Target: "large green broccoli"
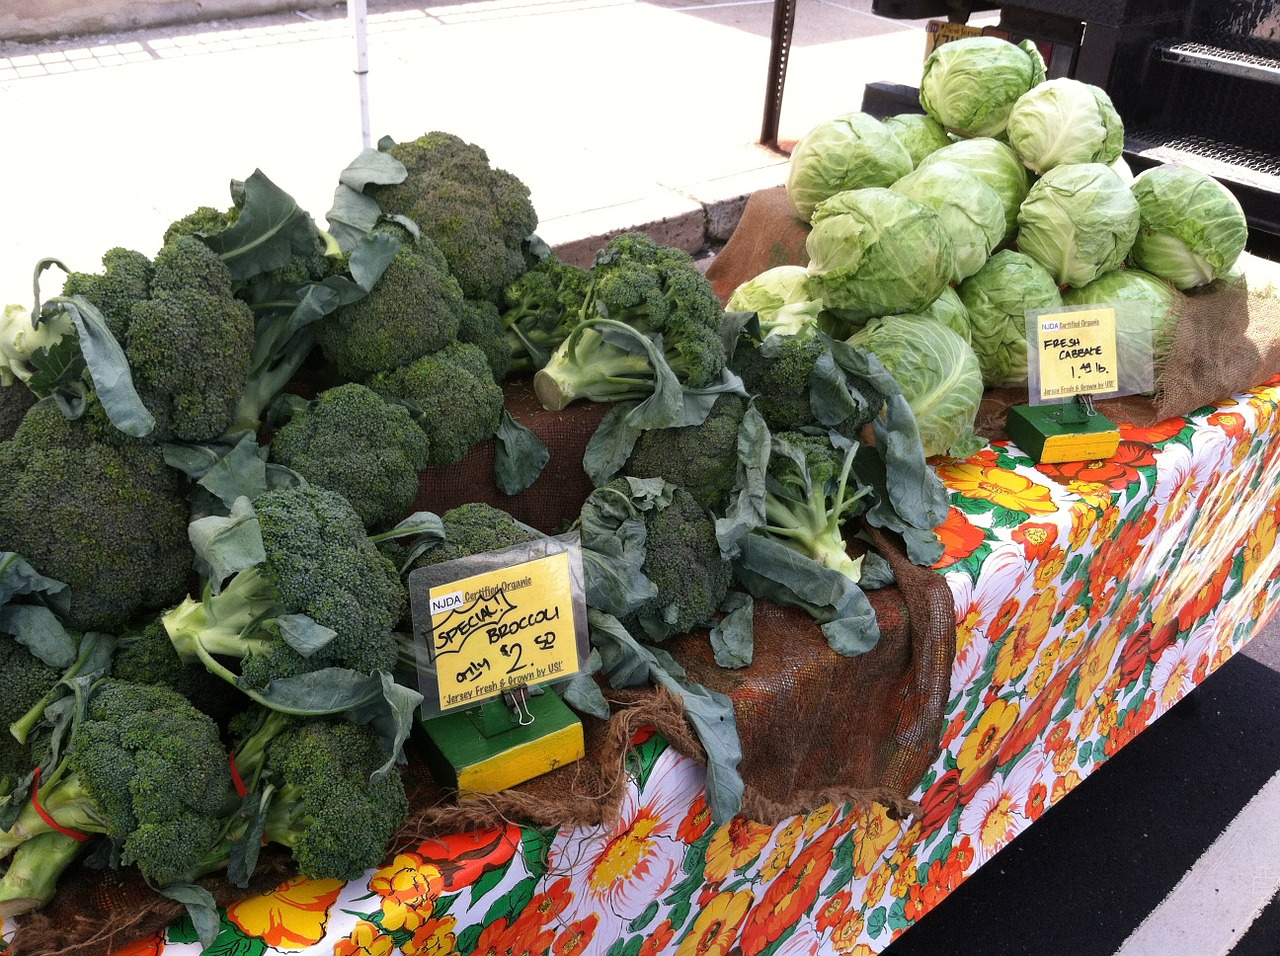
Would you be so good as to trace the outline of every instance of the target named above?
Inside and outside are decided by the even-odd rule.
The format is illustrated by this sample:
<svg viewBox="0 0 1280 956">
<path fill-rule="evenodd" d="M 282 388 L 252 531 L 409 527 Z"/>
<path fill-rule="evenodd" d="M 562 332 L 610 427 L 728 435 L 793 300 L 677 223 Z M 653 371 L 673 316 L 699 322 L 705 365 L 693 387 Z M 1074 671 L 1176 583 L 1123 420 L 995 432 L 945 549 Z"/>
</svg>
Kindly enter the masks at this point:
<svg viewBox="0 0 1280 956">
<path fill-rule="evenodd" d="M 667 483 L 659 496 L 640 512 L 646 530 L 642 571 L 656 589 L 655 594 L 622 619 L 624 624 L 655 642 L 710 624 L 732 585 L 732 565 L 721 553 L 712 515 L 684 488 Z M 612 481 L 592 494 L 610 493 L 630 494 L 628 481 L 624 478 Z"/>
<path fill-rule="evenodd" d="M 376 393 L 405 403 L 428 436 L 431 464 L 444 465 L 458 462 L 478 443 L 493 436 L 500 423 L 504 405 L 503 391 L 495 381 L 483 352 L 477 346 L 461 342 L 454 342 L 437 352 L 426 355 L 402 367 L 375 375 L 367 383 Z"/>
<path fill-rule="evenodd" d="M 590 287 L 582 308 L 582 317 L 534 376 L 535 391 L 545 408 L 559 410 L 578 398 L 609 403 L 650 396 L 661 371 L 654 363 L 664 363 L 682 385 L 695 389 L 709 386 L 718 381 L 727 359 L 722 337 L 723 311 L 709 281 L 686 251 L 658 244 L 642 233 L 625 233 L 610 240 L 592 263 Z"/>
<path fill-rule="evenodd" d="M 161 620 L 157 617 L 139 626 L 128 629 L 118 637 L 110 663 L 110 676 L 120 680 L 144 684 L 156 684 L 168 687 L 178 692 L 195 707 L 222 724 L 244 705 L 244 697 L 224 682 L 212 679 L 205 667 L 199 662 L 185 661 L 179 656 Z"/>
<path fill-rule="evenodd" d="M 362 381 L 379 372 L 395 369 L 425 354 L 438 351 L 457 338 L 463 309 L 463 293 L 436 243 L 425 234 L 415 239 L 403 228 L 380 225 L 379 230 L 393 230 L 400 242 L 394 258 L 368 295 L 325 316 L 315 326 L 318 347 L 344 379 Z"/>
<path fill-rule="evenodd" d="M 639 478 L 662 478 L 687 490 L 705 508 L 717 514 L 727 505 L 737 483 L 739 436 L 749 400 L 739 394 L 726 393 L 717 398 L 706 419 L 700 424 L 647 430 L 641 432 L 624 467 L 625 474 Z"/>
<path fill-rule="evenodd" d="M 158 420 L 154 438 L 172 437 L 191 442 L 219 438 L 232 424 L 250 366 L 255 324 L 252 310 L 234 295 L 231 273 L 223 261 L 199 239 L 179 235 L 157 253 L 150 297 L 133 305 L 126 341 L 125 353 L 144 404 Z"/>
<path fill-rule="evenodd" d="M 0 800 L 12 790 L 18 779 L 30 771 L 34 766 L 29 749 L 9 732 L 9 727 L 20 720 L 41 702 L 47 692 L 55 685 L 62 675 L 57 669 L 44 663 L 10 635 L 0 633 L 0 671 L 4 676 L 4 693 L 0 697 Z"/>
<path fill-rule="evenodd" d="M 162 614 L 162 621 L 182 659 L 202 662 L 211 672 L 248 692 L 263 690 L 270 681 L 336 667 L 367 674 L 393 671 L 398 651 L 392 632 L 407 599 L 395 565 L 378 551 L 350 503 L 338 493 L 311 485 L 268 491 L 254 499 L 253 506 L 262 541 L 264 560 L 235 574 L 219 592 L 209 583 L 200 598 L 191 597 Z M 295 648 L 299 614 L 334 633 L 329 641 L 305 654 Z M 238 661 L 239 674 L 227 666 L 220 658 Z"/>
<path fill-rule="evenodd" d="M 103 678 L 86 689 L 84 714 L 73 722 L 68 746 L 57 765 L 43 776 L 8 830 L 0 835 L 0 858 L 13 856 L 0 885 L 0 915 L 9 916 L 37 908 L 52 899 L 59 878 L 84 845 L 52 825 L 81 834 L 105 837 L 115 845 L 122 864 L 136 866 L 155 887 L 191 881 L 209 872 L 225 858 L 225 849 L 219 846 L 232 789 L 228 758 L 215 723 L 171 689 Z"/>
<path fill-rule="evenodd" d="M 389 402 L 368 387 L 352 382 L 325 390 L 277 431 L 268 448 L 269 459 L 291 469 L 313 484 L 342 494 L 356 510 L 367 529 L 384 529 L 406 516 L 419 490 L 419 473 L 430 461 L 429 439 L 404 406 Z"/>
<path fill-rule="evenodd" d="M 503 289 L 526 269 L 524 247 L 538 225 L 528 187 L 510 172 L 493 167 L 484 149 L 449 133 L 434 130 L 412 141 L 392 145 L 385 151 L 405 166 L 408 176 L 401 184 L 370 186 L 370 192 L 386 216 L 406 216 L 438 245 L 467 298 L 486 299 L 500 305 Z"/>
<path fill-rule="evenodd" d="M 394 767 L 379 774 L 388 758 L 370 727 L 338 718 L 296 718 L 260 707 L 238 717 L 232 726 L 237 735 L 234 760 L 247 790 L 266 806 L 262 839 L 288 847 L 301 873 L 309 878 L 349 880 L 382 863 L 394 834 L 406 818 L 409 808 L 402 778 Z"/>
<path fill-rule="evenodd" d="M 0 384 L 0 442 L 8 440 L 16 431 L 18 426 L 29 408 L 36 403 L 39 397 L 22 383 L 16 381 L 9 385 Z"/>
<path fill-rule="evenodd" d="M 187 592 L 192 574 L 193 552 L 186 533 L 190 511 L 185 476 L 168 465 L 159 446 L 142 442 L 114 443 L 95 439 L 86 423 L 65 419 L 54 402 L 33 405 L 10 441 L 0 443 L 0 528 L 4 528 L 4 548 L 20 553 L 42 574 L 67 584 L 72 592 L 67 624 L 77 629 L 113 631 L 135 617 L 173 605 Z"/>
</svg>

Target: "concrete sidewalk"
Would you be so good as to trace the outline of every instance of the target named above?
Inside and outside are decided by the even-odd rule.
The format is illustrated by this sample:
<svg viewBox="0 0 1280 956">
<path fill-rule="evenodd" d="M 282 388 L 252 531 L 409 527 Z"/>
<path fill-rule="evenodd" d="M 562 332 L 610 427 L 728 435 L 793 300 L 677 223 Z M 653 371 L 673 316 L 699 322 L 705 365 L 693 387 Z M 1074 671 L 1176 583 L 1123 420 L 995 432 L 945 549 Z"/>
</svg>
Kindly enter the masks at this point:
<svg viewBox="0 0 1280 956">
<path fill-rule="evenodd" d="M 784 181 L 787 155 L 758 146 L 767 76 L 773 0 L 690 3 L 686 0 L 489 0 L 439 5 L 371 0 L 368 18 L 368 113 L 372 138 L 410 139 L 435 128 L 484 146 L 494 162 L 530 185 L 543 239 L 568 256 L 589 256 L 607 235 L 634 226 L 693 251 L 728 237 L 747 194 Z M 96 271 L 102 251 L 121 244 L 154 255 L 165 225 L 199 205 L 229 206 L 228 183 L 261 169 L 323 224 L 339 173 L 363 147 L 354 33 L 340 5 L 329 17 L 295 14 L 26 45 L 0 42 L 0 113 L 8 133 L 0 161 L 6 198 L 0 241 L 0 302 L 30 302 L 31 270 L 41 257 L 55 256 L 75 270 Z M 858 107 L 869 80 L 917 84 L 925 45 L 923 22 L 889 20 L 870 14 L 871 0 L 799 0 L 779 138 L 793 141 L 818 122 Z M 41 286 L 45 296 L 57 293 L 62 277 L 55 270 Z"/>
</svg>

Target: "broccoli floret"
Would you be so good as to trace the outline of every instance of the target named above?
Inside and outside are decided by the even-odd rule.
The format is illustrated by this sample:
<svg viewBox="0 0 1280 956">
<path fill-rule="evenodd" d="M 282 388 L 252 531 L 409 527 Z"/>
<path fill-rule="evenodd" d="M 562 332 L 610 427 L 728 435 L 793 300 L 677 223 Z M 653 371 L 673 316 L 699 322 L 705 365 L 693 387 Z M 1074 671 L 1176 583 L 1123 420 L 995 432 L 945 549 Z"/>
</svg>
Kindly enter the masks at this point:
<svg viewBox="0 0 1280 956">
<path fill-rule="evenodd" d="M 345 379 L 362 381 L 379 372 L 395 369 L 425 354 L 438 351 L 457 338 L 463 306 L 463 294 L 439 248 L 426 234 L 414 240 L 404 230 L 398 230 L 403 238 L 393 260 L 368 295 L 325 316 L 316 325 L 316 340 L 324 355 Z"/>
<path fill-rule="evenodd" d="M 36 403 L 39 397 L 21 383 L 16 381 L 11 385 L 0 384 L 0 442 L 8 440 L 16 431 L 18 426 L 29 408 Z"/>
<path fill-rule="evenodd" d="M 483 352 L 477 346 L 455 341 L 438 352 L 426 355 L 402 367 L 375 375 L 368 382 L 369 387 L 385 397 L 404 402 L 426 433 L 429 441 L 431 464 L 444 465 L 459 462 L 474 445 L 491 437 L 501 422 L 504 400 L 502 389 L 493 379 Z"/>
<path fill-rule="evenodd" d="M 583 310 L 591 280 L 590 272 L 551 255 L 536 261 L 527 271 L 504 289 L 502 318 L 507 349 L 511 359 L 511 371 L 535 371 L 541 367 L 582 318 Z"/>
<path fill-rule="evenodd" d="M 140 397 L 158 421 L 153 437 L 200 441 L 219 437 L 232 423 L 250 365 L 254 336 L 254 320 L 251 308 L 234 296 L 230 271 L 222 260 L 197 238 L 182 235 L 165 246 L 156 257 L 151 298 L 133 305 L 125 350 Z"/>
<path fill-rule="evenodd" d="M 147 299 L 150 294 L 153 272 L 153 262 L 143 253 L 121 247 L 114 247 L 104 253 L 101 260 L 104 268 L 101 273 L 71 272 L 65 280 L 61 294 L 67 296 L 80 295 L 98 308 L 112 333 L 119 341 L 123 341 L 129 327 L 132 308 L 135 302 Z"/>
<path fill-rule="evenodd" d="M 645 527 L 645 553 L 641 571 L 656 588 L 656 594 L 623 619 L 623 623 L 655 641 L 686 633 L 709 622 L 724 600 L 732 581 L 732 565 L 721 553 L 712 516 L 686 489 L 666 483 L 661 496 L 641 512 Z M 622 477 L 610 482 L 592 494 L 615 492 L 629 496 L 629 483 Z"/>
<path fill-rule="evenodd" d="M 774 432 L 798 429 L 813 424 L 815 420 L 811 403 L 811 381 L 815 365 L 827 349 L 819 336 L 810 333 L 790 336 L 770 336 L 761 343 L 745 338 L 739 340 L 731 363 L 733 370 L 739 374 L 748 393 L 754 396 L 756 405 L 769 428 Z"/>
<path fill-rule="evenodd" d="M 652 393 L 658 373 L 641 337 L 648 339 L 681 384 L 694 389 L 713 385 L 725 367 L 726 355 L 721 336 L 722 309 L 710 284 L 687 252 L 658 244 L 642 233 L 626 233 L 611 239 L 596 256 L 581 319 L 534 377 L 535 391 L 544 407 L 558 411 L 577 399 L 612 402 L 643 398 Z"/>
<path fill-rule="evenodd" d="M 301 873 L 309 878 L 349 880 L 382 863 L 394 835 L 407 816 L 409 806 L 401 776 L 393 768 L 381 776 L 378 772 L 388 757 L 370 727 L 341 719 L 311 718 L 299 719 L 264 709 L 236 721 L 243 734 L 235 749 L 236 765 L 250 791 L 260 793 L 267 806 L 263 839 L 289 848 Z"/>
<path fill-rule="evenodd" d="M 662 478 L 689 491 L 704 508 L 719 514 L 728 502 L 736 484 L 739 434 L 749 401 L 738 394 L 727 393 L 718 397 L 704 422 L 696 425 L 645 430 L 639 435 L 624 469 L 626 474 L 638 478 Z"/>
<path fill-rule="evenodd" d="M 385 528 L 402 519 L 411 507 L 419 489 L 419 473 L 430 461 L 428 438 L 405 407 L 389 402 L 365 385 L 348 383 L 326 390 L 276 432 L 268 448 L 270 460 L 290 468 L 311 483 L 342 494 L 355 509 L 367 529 Z"/>
<path fill-rule="evenodd" d="M 368 674 L 393 669 L 399 652 L 391 632 L 407 599 L 396 568 L 370 541 L 358 514 L 341 494 L 314 486 L 270 490 L 253 500 L 266 560 L 236 573 L 218 594 L 207 584 L 200 599 L 190 597 L 161 616 L 174 647 L 184 660 L 199 661 L 214 674 L 249 692 L 262 690 L 271 681 L 335 666 Z M 293 625 L 292 615 L 304 615 L 336 635 L 308 656 L 293 648 L 281 631 Z M 218 659 L 238 660 L 239 675 Z"/>
<path fill-rule="evenodd" d="M 444 540 L 417 557 L 408 570 L 444 563 L 448 561 L 490 551 L 498 550 L 539 539 L 540 535 L 518 522 L 508 513 L 496 506 L 481 502 L 469 502 L 445 511 L 441 516 L 444 530 Z"/>
<path fill-rule="evenodd" d="M 0 527 L 4 528 L 4 546 L 23 555 L 40 573 L 69 585 L 72 603 L 65 622 L 75 629 L 113 631 L 136 617 L 171 606 L 187 592 L 194 557 L 187 533 L 190 508 L 186 495 L 185 475 L 167 464 L 160 446 L 141 442 L 109 443 L 95 439 L 86 424 L 65 419 L 55 404 L 50 402 L 31 407 L 12 439 L 0 444 Z"/>
<path fill-rule="evenodd" d="M 511 358 L 504 332 L 503 319 L 496 304 L 486 300 L 466 299 L 461 308 L 457 341 L 474 345 L 483 352 L 494 381 L 500 384 L 506 379 L 511 367 Z"/>
<path fill-rule="evenodd" d="M 119 851 L 121 863 L 135 866 L 155 886 L 190 881 L 208 872 L 223 828 L 223 814 L 232 789 L 227 754 L 214 721 L 169 688 L 104 679 L 87 688 L 84 714 L 74 722 L 66 752 L 55 768 L 41 780 L 37 796 L 43 815 L 30 798 L 9 830 L 0 835 L 0 858 L 15 852 L 15 859 L 0 884 L 0 910 L 7 915 L 36 908 L 52 898 L 58 878 L 75 854 L 58 839 L 41 848 L 42 836 L 58 832 L 47 820 L 79 833 L 109 838 Z"/>
<path fill-rule="evenodd" d="M 538 225 L 528 187 L 510 172 L 493 167 L 485 150 L 450 133 L 433 131 L 415 140 L 390 146 L 386 152 L 405 165 L 408 175 L 401 184 L 372 186 L 370 190 L 385 215 L 408 217 L 436 242 L 467 297 L 501 303 L 502 290 L 526 269 L 524 245 Z"/>
<path fill-rule="evenodd" d="M 212 717 L 222 725 L 243 704 L 243 697 L 231 690 L 225 682 L 210 679 L 209 673 L 200 663 L 185 661 L 178 655 L 162 622 L 156 618 L 119 636 L 110 665 L 111 677 L 133 683 L 162 685 L 177 691 L 196 708 Z"/>
<path fill-rule="evenodd" d="M 855 582 L 861 577 L 861 561 L 848 555 L 848 547 L 842 533 L 842 525 L 855 515 L 869 489 L 851 484 L 850 473 L 857 446 L 851 442 L 844 448 L 837 448 L 830 436 L 796 432 L 782 432 L 773 434 L 766 481 L 765 523 L 751 532 L 774 539 L 825 566 L 841 572 Z"/>
<path fill-rule="evenodd" d="M 162 236 L 162 243 L 167 244 L 172 240 L 180 236 L 209 236 L 220 232 L 236 222 L 239 216 L 239 209 L 233 206 L 223 211 L 209 206 L 199 206 L 191 212 L 170 224 Z"/>
</svg>

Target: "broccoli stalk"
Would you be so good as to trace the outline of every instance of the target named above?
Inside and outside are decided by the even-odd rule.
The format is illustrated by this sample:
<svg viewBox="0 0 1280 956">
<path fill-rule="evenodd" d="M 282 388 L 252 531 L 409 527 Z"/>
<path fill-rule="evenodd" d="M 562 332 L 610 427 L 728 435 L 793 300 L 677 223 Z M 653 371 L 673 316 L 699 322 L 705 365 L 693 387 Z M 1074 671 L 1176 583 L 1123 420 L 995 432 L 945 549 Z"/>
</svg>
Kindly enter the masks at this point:
<svg viewBox="0 0 1280 956">
<path fill-rule="evenodd" d="M 222 591 L 215 595 L 207 583 L 200 598 L 190 597 L 163 614 L 162 622 L 179 657 L 184 660 L 198 660 L 213 674 L 233 684 L 239 682 L 239 676 L 219 660 L 219 656 L 240 659 L 269 655 L 277 643 L 265 628 L 270 621 L 286 611 L 276 587 L 260 568 L 250 568 L 236 574 Z"/>
<path fill-rule="evenodd" d="M 41 908 L 55 897 L 59 877 L 72 864 L 83 848 L 83 843 L 75 838 L 54 831 L 37 834 L 25 841 L 12 852 L 8 868 L 0 882 L 0 920 Z"/>
<path fill-rule="evenodd" d="M 825 437 L 792 432 L 773 435 L 765 492 L 765 523 L 753 532 L 773 538 L 822 565 L 838 571 L 855 582 L 861 577 L 861 559 L 850 558 L 841 526 L 853 513 L 868 489 L 851 487 L 849 478 L 857 446 L 851 444 L 841 452 Z"/>
</svg>

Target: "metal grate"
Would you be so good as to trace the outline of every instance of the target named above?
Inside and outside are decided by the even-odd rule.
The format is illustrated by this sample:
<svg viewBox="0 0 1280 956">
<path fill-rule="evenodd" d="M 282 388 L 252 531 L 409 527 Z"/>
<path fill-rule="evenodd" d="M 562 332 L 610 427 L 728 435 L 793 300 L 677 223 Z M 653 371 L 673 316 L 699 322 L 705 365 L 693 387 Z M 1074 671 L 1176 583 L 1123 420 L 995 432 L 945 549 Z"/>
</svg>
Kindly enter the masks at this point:
<svg viewBox="0 0 1280 956">
<path fill-rule="evenodd" d="M 1193 161 L 1188 163 L 1214 175 L 1228 173 L 1227 178 L 1248 180 L 1259 186 L 1280 193 L 1280 158 L 1274 154 L 1213 140 L 1202 136 L 1158 128 L 1126 130 L 1126 149 L 1148 158 L 1161 162 Z"/>
<path fill-rule="evenodd" d="M 1167 41 L 1157 45 L 1153 51 L 1156 58 L 1168 63 L 1241 77 L 1246 79 L 1280 85 L 1280 58 L 1194 41 Z"/>
</svg>

